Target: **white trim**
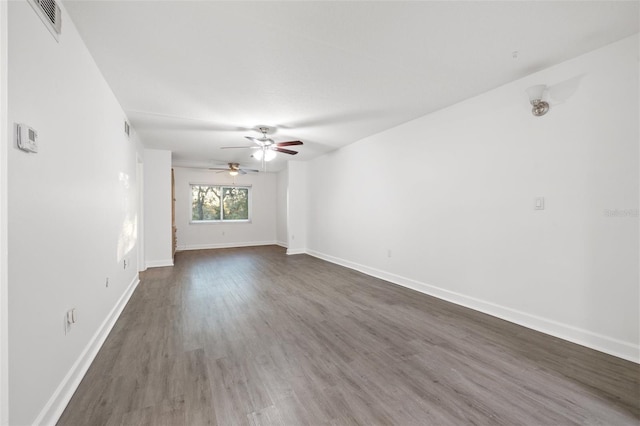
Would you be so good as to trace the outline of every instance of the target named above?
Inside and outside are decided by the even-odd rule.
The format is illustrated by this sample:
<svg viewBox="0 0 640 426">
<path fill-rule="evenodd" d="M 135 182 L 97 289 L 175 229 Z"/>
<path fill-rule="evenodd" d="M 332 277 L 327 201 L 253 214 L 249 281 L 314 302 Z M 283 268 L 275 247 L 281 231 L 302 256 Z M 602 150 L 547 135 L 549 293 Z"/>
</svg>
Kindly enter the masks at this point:
<svg viewBox="0 0 640 426">
<path fill-rule="evenodd" d="M 162 260 L 146 261 L 145 264 L 145 270 L 148 268 L 174 266 L 173 259 L 165 259 L 167 260 Z"/>
<path fill-rule="evenodd" d="M 233 248 L 244 247 L 260 246 L 275 245 L 279 244 L 275 241 L 261 241 L 259 242 L 247 242 L 225 243 L 206 244 L 186 245 L 178 246 L 176 251 L 202 250 L 205 249 Z"/>
<path fill-rule="evenodd" d="M 214 186 L 225 187 L 248 188 L 252 188 L 252 184 L 244 184 L 222 183 L 200 182 L 189 182 L 190 187 L 191 186 Z"/>
<path fill-rule="evenodd" d="M 288 244 L 286 242 L 280 241 L 276 241 L 275 244 L 282 247 L 287 248 L 288 248 Z"/>
<path fill-rule="evenodd" d="M 252 223 L 251 219 L 239 219 L 235 220 L 190 220 L 188 225 L 224 225 L 245 224 L 250 224 Z"/>
<path fill-rule="evenodd" d="M 607 336 L 538 316 L 444 289 L 394 274 L 315 251 L 306 249 L 307 254 L 390 282 L 459 305 L 544 333 L 559 338 L 636 363 L 640 363 L 640 346 Z"/>
<path fill-rule="evenodd" d="M 288 248 L 286 254 L 289 255 L 306 254 L 309 252 L 305 249 L 292 249 Z M 320 256 L 315 256 L 318 257 Z"/>
<path fill-rule="evenodd" d="M 59 419 L 70 400 L 97 354 L 116 322 L 120 315 L 140 281 L 137 273 L 134 278 L 98 329 L 74 364 L 64 378 L 39 414 L 33 423 L 35 425 L 55 425 Z"/>
</svg>

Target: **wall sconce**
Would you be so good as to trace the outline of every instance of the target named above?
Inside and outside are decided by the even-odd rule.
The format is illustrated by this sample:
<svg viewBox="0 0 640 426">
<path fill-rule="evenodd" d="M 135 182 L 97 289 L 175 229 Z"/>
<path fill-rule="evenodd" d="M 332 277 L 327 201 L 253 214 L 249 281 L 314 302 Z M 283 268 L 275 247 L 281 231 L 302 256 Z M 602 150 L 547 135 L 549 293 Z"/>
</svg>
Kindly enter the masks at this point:
<svg viewBox="0 0 640 426">
<path fill-rule="evenodd" d="M 547 85 L 536 85 L 528 88 L 526 91 L 529 97 L 530 102 L 533 107 L 532 110 L 532 114 L 535 116 L 543 116 L 548 112 L 549 108 L 549 104 L 543 100 L 544 95 L 547 89 Z"/>
</svg>

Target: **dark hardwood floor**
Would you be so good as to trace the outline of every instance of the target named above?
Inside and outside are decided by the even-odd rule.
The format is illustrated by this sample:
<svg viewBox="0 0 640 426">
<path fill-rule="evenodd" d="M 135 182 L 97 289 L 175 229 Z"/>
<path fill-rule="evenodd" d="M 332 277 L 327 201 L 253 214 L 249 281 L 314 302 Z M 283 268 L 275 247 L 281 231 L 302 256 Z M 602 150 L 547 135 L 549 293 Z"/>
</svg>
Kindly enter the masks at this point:
<svg viewBox="0 0 640 426">
<path fill-rule="evenodd" d="M 175 267 L 151 269 L 142 274 L 140 284 L 59 421 L 59 425 L 221 425 L 264 424 L 311 425 L 335 424 L 460 425 L 568 425 L 572 424 L 633 425 L 640 424 L 640 366 L 382 281 L 305 255 L 287 256 L 283 247 L 264 247 L 178 252 Z"/>
</svg>

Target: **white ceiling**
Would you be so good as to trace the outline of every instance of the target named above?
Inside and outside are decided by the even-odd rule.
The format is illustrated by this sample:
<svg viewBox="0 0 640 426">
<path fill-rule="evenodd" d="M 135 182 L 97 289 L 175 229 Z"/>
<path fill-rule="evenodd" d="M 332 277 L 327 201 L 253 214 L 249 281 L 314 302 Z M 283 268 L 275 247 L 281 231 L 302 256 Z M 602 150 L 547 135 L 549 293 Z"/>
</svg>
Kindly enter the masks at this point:
<svg viewBox="0 0 640 426">
<path fill-rule="evenodd" d="M 547 67 L 638 32 L 639 2 L 548 1 L 336 2 L 76 1 L 64 0 L 64 4 L 97 63 L 146 147 L 172 150 L 174 164 L 208 165 L 218 162 L 234 161 L 250 166 L 258 162 L 249 158 L 250 150 L 220 150 L 219 146 L 247 146 L 245 135 L 257 136 L 256 126 L 267 125 L 277 129 L 271 137 L 278 141 L 300 140 L 304 142 L 295 158 L 281 153 L 268 169 L 279 170 L 287 159 L 306 160 L 378 132 L 484 92 Z"/>
</svg>

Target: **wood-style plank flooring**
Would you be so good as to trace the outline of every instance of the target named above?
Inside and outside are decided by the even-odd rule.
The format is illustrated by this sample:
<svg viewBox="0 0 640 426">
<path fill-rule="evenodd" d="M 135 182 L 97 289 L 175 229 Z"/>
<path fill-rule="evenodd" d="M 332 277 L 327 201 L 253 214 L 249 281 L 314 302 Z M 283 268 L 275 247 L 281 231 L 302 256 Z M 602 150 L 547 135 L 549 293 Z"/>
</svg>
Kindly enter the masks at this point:
<svg viewBox="0 0 640 426">
<path fill-rule="evenodd" d="M 62 425 L 326 425 L 467 425 L 568 425 L 572 424 L 633 425 L 640 424 L 640 365 L 609 356 L 304 255 L 287 256 L 283 248 L 270 246 L 250 248 L 178 252 L 175 267 L 150 269 L 141 275 L 141 282 L 58 423 Z"/>
</svg>

